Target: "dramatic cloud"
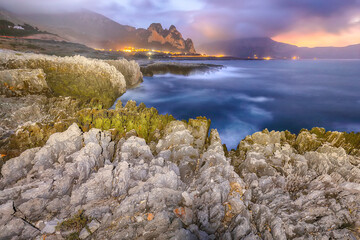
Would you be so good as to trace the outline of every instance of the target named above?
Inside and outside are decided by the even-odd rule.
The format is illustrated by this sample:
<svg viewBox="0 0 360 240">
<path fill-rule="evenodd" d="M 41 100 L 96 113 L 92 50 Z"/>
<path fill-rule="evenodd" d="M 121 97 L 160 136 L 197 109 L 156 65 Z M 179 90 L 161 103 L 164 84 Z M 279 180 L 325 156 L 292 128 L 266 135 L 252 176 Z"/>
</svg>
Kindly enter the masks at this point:
<svg viewBox="0 0 360 240">
<path fill-rule="evenodd" d="M 153 22 L 161 22 L 166 28 L 173 24 L 187 37 L 193 38 L 197 44 L 213 41 L 246 37 L 273 37 L 278 40 L 307 46 L 322 45 L 344 45 L 354 43 L 360 43 L 360 0 L 241 0 L 143 0 L 47 0 L 0 0 L 0 6 L 18 12 L 41 12 L 72 11 L 85 8 L 98 12 L 120 23 L 145 28 Z"/>
</svg>

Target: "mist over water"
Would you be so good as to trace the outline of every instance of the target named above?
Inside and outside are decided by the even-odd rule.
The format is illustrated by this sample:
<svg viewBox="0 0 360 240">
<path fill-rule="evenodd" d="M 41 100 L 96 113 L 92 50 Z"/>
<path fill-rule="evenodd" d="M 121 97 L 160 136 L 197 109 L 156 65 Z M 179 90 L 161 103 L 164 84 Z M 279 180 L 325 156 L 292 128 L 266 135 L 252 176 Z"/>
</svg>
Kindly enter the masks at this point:
<svg viewBox="0 0 360 240">
<path fill-rule="evenodd" d="M 131 99 L 139 102 L 144 102 L 147 107 L 156 107 L 161 114 L 169 113 L 179 120 L 204 116 L 211 119 L 211 128 L 217 128 L 223 141 L 229 149 L 234 148 L 245 136 L 264 129 L 283 131 L 287 130 L 297 134 L 302 128 L 323 127 L 327 130 L 348 131 L 360 131 L 360 60 L 311 60 L 289 61 L 282 60 L 264 61 L 200 61 L 204 63 L 222 64 L 227 67 L 216 72 L 183 76 L 167 74 L 144 78 L 144 82 L 137 88 L 127 91 L 120 99 L 124 102 Z"/>
</svg>

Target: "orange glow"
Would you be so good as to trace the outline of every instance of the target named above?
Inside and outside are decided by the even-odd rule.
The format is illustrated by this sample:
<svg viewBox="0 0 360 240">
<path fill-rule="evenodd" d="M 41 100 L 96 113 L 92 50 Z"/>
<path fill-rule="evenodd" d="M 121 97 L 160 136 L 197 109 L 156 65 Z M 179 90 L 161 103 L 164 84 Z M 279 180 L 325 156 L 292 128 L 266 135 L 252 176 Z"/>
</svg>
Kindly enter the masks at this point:
<svg viewBox="0 0 360 240">
<path fill-rule="evenodd" d="M 273 40 L 286 43 L 295 45 L 301 47 L 323 47 L 327 46 L 342 47 L 346 46 L 360 43 L 360 27 L 353 27 L 349 29 L 336 34 L 323 31 L 312 32 L 300 31 L 296 29 L 290 32 L 278 35 L 272 38 Z"/>
<path fill-rule="evenodd" d="M 271 60 L 273 58 L 269 57 L 265 57 L 262 59 L 267 60 Z"/>
</svg>

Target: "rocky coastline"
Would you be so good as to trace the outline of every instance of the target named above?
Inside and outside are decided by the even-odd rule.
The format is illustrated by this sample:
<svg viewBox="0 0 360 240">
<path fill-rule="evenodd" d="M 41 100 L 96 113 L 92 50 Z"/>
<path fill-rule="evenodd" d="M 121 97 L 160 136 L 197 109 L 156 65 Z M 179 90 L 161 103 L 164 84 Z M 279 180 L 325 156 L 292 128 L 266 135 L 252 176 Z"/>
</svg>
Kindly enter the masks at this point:
<svg viewBox="0 0 360 240">
<path fill-rule="evenodd" d="M 157 110 L 129 100 L 124 106 L 119 100 L 114 109 L 108 109 L 109 105 L 129 87 L 134 87 L 143 80 L 139 64 L 125 60 L 107 61 L 77 57 L 57 57 L 11 52 L 0 52 L 0 151 L 1 155 L 0 198 L 0 239 L 248 239 L 360 239 L 360 133 L 327 132 L 321 128 L 303 130 L 297 135 L 286 132 L 264 131 L 255 133 L 241 141 L 236 150 L 229 151 L 222 144 L 217 129 L 211 129 L 211 120 L 201 117 L 180 122 L 169 115 L 160 115 Z"/>
<path fill-rule="evenodd" d="M 148 76 L 151 77 L 155 75 L 169 74 L 183 75 L 187 76 L 191 74 L 200 73 L 205 73 L 209 72 L 216 71 L 224 67 L 223 65 L 210 64 L 196 63 L 185 63 L 173 62 L 164 61 L 160 62 L 149 62 L 141 64 L 140 65 L 141 72 L 142 72 L 144 76 Z"/>
</svg>

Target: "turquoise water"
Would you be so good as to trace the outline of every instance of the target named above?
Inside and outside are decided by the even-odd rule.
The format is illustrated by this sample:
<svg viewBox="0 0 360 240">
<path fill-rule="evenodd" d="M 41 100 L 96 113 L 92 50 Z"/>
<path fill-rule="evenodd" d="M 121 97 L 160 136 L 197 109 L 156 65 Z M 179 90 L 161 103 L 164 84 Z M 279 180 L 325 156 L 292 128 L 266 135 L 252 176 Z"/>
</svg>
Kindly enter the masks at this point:
<svg viewBox="0 0 360 240">
<path fill-rule="evenodd" d="M 324 127 L 328 130 L 347 131 L 360 131 L 360 60 L 311 60 L 289 61 L 283 60 L 261 61 L 249 61 L 233 60 L 231 61 L 198 61 L 208 63 L 221 64 L 227 67 L 219 71 L 187 76 L 179 76 L 170 74 L 144 78 L 144 82 L 137 88 L 128 91 L 120 98 L 123 102 L 132 99 L 139 103 L 143 102 L 149 107 L 156 107 L 161 114 L 169 113 L 178 119 L 186 119 L 198 116 L 206 116 L 212 120 L 211 127 L 218 129 L 223 142 L 227 144 L 228 148 L 234 148 L 245 136 L 264 129 L 275 130 L 288 130 L 297 134 L 301 128 Z"/>
</svg>

